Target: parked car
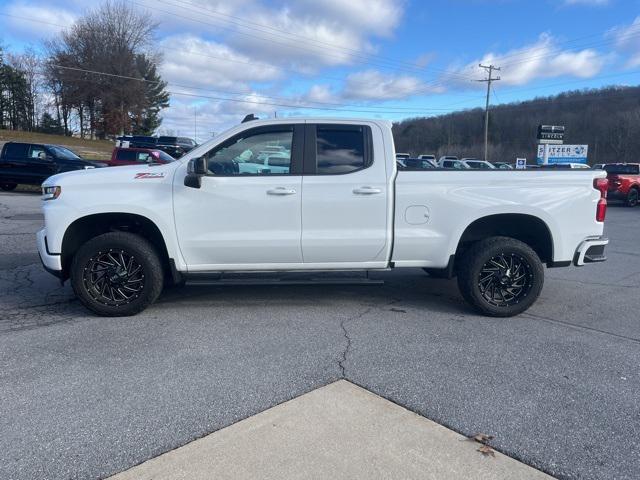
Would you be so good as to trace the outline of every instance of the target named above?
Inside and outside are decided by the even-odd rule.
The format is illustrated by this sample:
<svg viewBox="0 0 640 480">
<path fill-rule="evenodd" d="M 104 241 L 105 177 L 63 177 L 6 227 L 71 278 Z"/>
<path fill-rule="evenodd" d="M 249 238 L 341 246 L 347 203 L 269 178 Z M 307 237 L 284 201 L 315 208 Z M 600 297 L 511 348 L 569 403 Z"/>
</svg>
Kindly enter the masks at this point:
<svg viewBox="0 0 640 480">
<path fill-rule="evenodd" d="M 46 178 L 59 173 L 76 170 L 89 169 L 106 166 L 104 163 L 86 160 L 80 157 L 72 151 L 65 147 L 51 144 L 42 144 L 15 142 L 6 142 L 2 148 L 0 155 L 0 189 L 7 191 L 15 189 L 18 184 L 40 185 Z"/>
<path fill-rule="evenodd" d="M 430 170 L 438 167 L 432 162 L 428 159 L 414 158 L 404 158 L 406 159 L 397 160 L 398 170 L 415 171 L 426 170 Z"/>
<path fill-rule="evenodd" d="M 500 169 L 514 169 L 514 165 L 507 162 L 491 162 L 495 168 Z"/>
<path fill-rule="evenodd" d="M 469 169 L 471 168 L 463 162 L 459 160 L 458 161 L 455 157 L 451 158 L 447 157 L 442 157 L 437 165 L 441 168 L 462 170 Z"/>
<path fill-rule="evenodd" d="M 141 136 L 135 135 L 133 136 L 124 136 L 116 137 L 116 146 L 120 147 L 129 148 L 143 148 L 152 149 L 156 148 L 157 142 L 157 137 L 151 136 Z"/>
<path fill-rule="evenodd" d="M 602 170 L 606 164 L 594 164 L 592 168 L 595 169 Z"/>
<path fill-rule="evenodd" d="M 632 207 L 637 206 L 640 200 L 640 164 L 634 163 L 615 163 L 604 165 L 604 169 L 607 173 L 607 177 L 609 181 L 609 187 L 608 194 L 609 198 L 624 201 L 627 206 Z"/>
<path fill-rule="evenodd" d="M 421 159 L 428 160 L 434 164 L 435 165 L 437 164 L 437 160 L 435 156 L 436 155 L 422 154 L 417 157 L 417 158 Z"/>
<path fill-rule="evenodd" d="M 160 136 L 157 140 L 155 147 L 167 153 L 175 158 L 179 158 L 197 146 L 197 143 L 192 139 L 186 137 L 166 136 Z"/>
<path fill-rule="evenodd" d="M 43 185 L 44 228 L 37 233 L 38 250 L 45 268 L 63 280 L 70 279 L 75 294 L 86 307 L 99 315 L 124 316 L 138 313 L 156 300 L 165 284 L 216 279 L 220 272 L 349 270 L 364 271 L 422 267 L 448 278 L 456 276 L 463 296 L 477 311 L 490 316 L 513 316 L 530 308 L 543 289 L 544 266 L 557 267 L 604 261 L 607 239 L 602 237 L 606 207 L 606 172 L 575 171 L 538 181 L 538 172 L 491 172 L 468 170 L 455 174 L 444 170 L 397 171 L 391 121 L 295 118 L 249 121 L 228 130 L 178 161 L 162 165 L 145 165 L 66 173 L 49 178 Z M 281 144 L 291 151 L 285 173 L 264 172 L 242 173 L 233 165 L 251 160 L 265 145 Z"/>
<path fill-rule="evenodd" d="M 107 165 L 114 166 L 135 165 L 151 163 L 159 163 L 161 164 L 175 161 L 175 159 L 163 151 L 155 149 L 131 148 L 123 148 L 117 147 L 113 149 L 111 158 Z"/>
<path fill-rule="evenodd" d="M 552 164 L 543 165 L 543 164 L 539 165 L 539 168 L 546 169 L 590 169 L 590 165 L 579 163 L 556 163 Z"/>
<path fill-rule="evenodd" d="M 407 158 L 411 158 L 411 155 L 407 153 L 396 153 L 395 156 L 396 160 L 406 159 Z"/>
<path fill-rule="evenodd" d="M 458 158 L 457 156 L 453 156 L 447 155 L 445 156 L 441 156 L 437 163 L 441 164 L 444 160 L 458 160 Z"/>
<path fill-rule="evenodd" d="M 460 161 L 464 164 L 469 168 L 474 169 L 478 169 L 489 170 L 497 168 L 489 162 L 473 158 L 464 158 Z"/>
</svg>

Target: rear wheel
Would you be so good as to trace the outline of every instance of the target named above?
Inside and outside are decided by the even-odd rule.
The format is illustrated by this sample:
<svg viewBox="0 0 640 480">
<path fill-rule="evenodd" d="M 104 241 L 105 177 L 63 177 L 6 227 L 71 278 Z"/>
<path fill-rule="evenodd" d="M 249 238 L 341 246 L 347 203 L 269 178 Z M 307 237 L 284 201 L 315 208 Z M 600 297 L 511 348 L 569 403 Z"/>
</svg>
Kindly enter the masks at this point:
<svg viewBox="0 0 640 480">
<path fill-rule="evenodd" d="M 163 269 L 154 247 L 145 239 L 137 235 L 125 232 L 111 232 L 96 237 L 83 244 L 73 259 L 71 267 L 71 283 L 74 291 L 79 299 L 88 309 L 101 316 L 128 316 L 138 313 L 154 302 L 162 291 L 163 281 Z"/>
<path fill-rule="evenodd" d="M 526 243 L 507 237 L 492 237 L 476 243 L 465 253 L 459 263 L 458 280 L 459 289 L 465 300 L 477 310 L 487 316 L 508 317 L 522 313 L 530 307 L 538 297 L 542 289 L 544 278 L 543 266 L 537 254 Z"/>
<path fill-rule="evenodd" d="M 640 198 L 639 192 L 637 188 L 633 188 L 631 189 L 630 189 L 627 195 L 626 201 L 626 205 L 630 207 L 634 207 L 638 205 Z"/>
<path fill-rule="evenodd" d="M 5 191 L 11 191 L 15 189 L 16 189 L 17 185 L 16 183 L 0 183 L 0 189 L 4 190 Z"/>
</svg>

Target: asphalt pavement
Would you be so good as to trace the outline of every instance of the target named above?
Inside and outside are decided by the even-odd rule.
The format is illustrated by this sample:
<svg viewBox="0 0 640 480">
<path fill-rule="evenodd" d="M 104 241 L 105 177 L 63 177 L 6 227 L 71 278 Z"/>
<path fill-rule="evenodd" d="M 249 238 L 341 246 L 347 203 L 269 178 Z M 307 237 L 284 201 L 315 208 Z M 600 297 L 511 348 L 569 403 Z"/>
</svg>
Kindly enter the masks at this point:
<svg viewBox="0 0 640 480">
<path fill-rule="evenodd" d="M 375 274 L 385 285 L 337 285 L 188 287 L 163 293 L 158 303 L 136 317 L 109 319 L 93 317 L 74 300 L 71 289 L 42 270 L 37 257 L 34 234 L 42 222 L 37 194 L 2 192 L 0 200 L 0 479 L 53 479 L 106 477 L 319 387 L 343 378 L 467 436 L 479 432 L 495 435 L 491 445 L 506 454 L 559 478 L 636 479 L 640 470 L 640 295 L 640 257 L 637 252 L 640 235 L 640 208 L 610 207 L 605 230 L 611 239 L 607 263 L 585 267 L 548 270 L 544 291 L 535 306 L 518 318 L 496 319 L 477 316 L 462 302 L 454 282 L 431 279 L 419 269 Z"/>
</svg>

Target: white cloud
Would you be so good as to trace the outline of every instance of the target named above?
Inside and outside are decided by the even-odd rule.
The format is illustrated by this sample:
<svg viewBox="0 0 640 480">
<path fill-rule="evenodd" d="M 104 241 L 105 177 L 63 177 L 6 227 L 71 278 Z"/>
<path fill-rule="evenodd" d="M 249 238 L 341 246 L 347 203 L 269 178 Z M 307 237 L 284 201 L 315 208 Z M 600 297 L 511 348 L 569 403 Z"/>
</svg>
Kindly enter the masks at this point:
<svg viewBox="0 0 640 480">
<path fill-rule="evenodd" d="M 302 16 L 308 15 L 325 19 L 325 21 L 342 25 L 357 31 L 366 32 L 379 36 L 389 36 L 398 25 L 402 17 L 404 8 L 404 2 L 395 0 L 297 0 L 295 9 Z"/>
<path fill-rule="evenodd" d="M 433 87 L 428 85 L 415 76 L 398 74 L 384 74 L 376 70 L 366 70 L 359 72 L 353 73 L 347 76 L 342 95 L 345 98 L 364 100 L 385 100 L 406 98 L 418 94 L 423 94 L 437 91 Z"/>
<path fill-rule="evenodd" d="M 312 73 L 325 66 L 349 65 L 363 62 L 362 54 L 372 53 L 376 50 L 370 39 L 390 36 L 398 25 L 403 13 L 403 4 L 393 0 L 322 0 L 301 0 L 285 6 L 274 6 L 265 1 L 255 0 L 241 0 L 237 2 L 206 2 L 197 6 L 179 8 L 163 3 L 149 10 L 162 24 L 163 31 L 172 33 L 187 30 L 192 34 L 204 37 L 215 35 L 234 49 L 250 57 L 292 68 L 297 72 Z"/>
<path fill-rule="evenodd" d="M 73 24 L 76 18 L 76 14 L 57 6 L 49 5 L 39 5 L 19 2 L 8 5 L 5 11 L 10 17 L 3 17 L 3 24 L 6 20 L 6 27 L 11 33 L 28 38 L 32 41 L 48 38 L 56 34 L 62 29 L 60 26 L 69 27 Z"/>
<path fill-rule="evenodd" d="M 628 56 L 626 64 L 627 68 L 635 68 L 640 66 L 640 16 L 638 16 L 630 25 L 617 27 L 611 30 L 608 35 L 614 39 L 616 50 Z"/>
<path fill-rule="evenodd" d="M 563 51 L 556 46 L 554 38 L 547 34 L 542 34 L 537 42 L 524 47 L 511 50 L 503 54 L 487 53 L 481 58 L 470 62 L 461 69 L 454 69 L 460 74 L 454 75 L 444 75 L 443 81 L 456 86 L 464 85 L 468 87 L 473 79 L 482 78 L 484 72 L 479 69 L 478 64 L 488 65 L 492 64 L 501 67 L 501 71 L 496 73 L 501 77 L 500 85 L 523 85 L 539 79 L 568 76 L 582 78 L 590 78 L 600 73 L 607 59 L 593 49 L 587 49 L 576 51 Z"/>
<path fill-rule="evenodd" d="M 165 38 L 159 44 L 160 48 L 167 48 L 161 68 L 161 72 L 164 79 L 171 83 L 201 87 L 234 89 L 233 91 L 250 91 L 250 83 L 271 81 L 280 77 L 281 73 L 280 69 L 269 64 L 255 62 L 250 58 L 234 51 L 226 45 L 189 35 L 177 35 Z"/>
</svg>

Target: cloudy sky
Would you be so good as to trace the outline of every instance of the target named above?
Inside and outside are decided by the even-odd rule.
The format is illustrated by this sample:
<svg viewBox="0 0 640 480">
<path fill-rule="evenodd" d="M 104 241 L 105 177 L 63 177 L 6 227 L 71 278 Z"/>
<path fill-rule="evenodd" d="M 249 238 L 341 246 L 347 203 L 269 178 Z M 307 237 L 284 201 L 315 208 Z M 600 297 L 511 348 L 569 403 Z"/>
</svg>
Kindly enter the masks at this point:
<svg viewBox="0 0 640 480">
<path fill-rule="evenodd" d="M 145 11 L 159 22 L 155 47 L 163 54 L 162 75 L 169 83 L 171 107 L 164 111 L 163 128 L 192 137 L 196 128 L 199 141 L 241 120 L 246 113 L 256 113 L 259 117 L 305 115 L 399 119 L 436 114 L 483 105 L 485 84 L 476 81 L 485 77 L 477 64 L 489 62 L 502 67 L 492 95 L 492 103 L 504 103 L 567 90 L 617 84 L 639 84 L 640 75 L 640 0 L 375 0 L 128 0 L 132 7 Z M 37 46 L 100 2 L 93 0 L 0 0 L 0 40 L 11 52 Z"/>
</svg>

